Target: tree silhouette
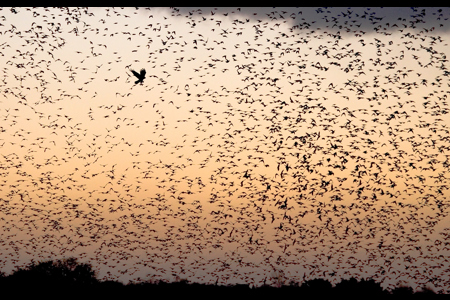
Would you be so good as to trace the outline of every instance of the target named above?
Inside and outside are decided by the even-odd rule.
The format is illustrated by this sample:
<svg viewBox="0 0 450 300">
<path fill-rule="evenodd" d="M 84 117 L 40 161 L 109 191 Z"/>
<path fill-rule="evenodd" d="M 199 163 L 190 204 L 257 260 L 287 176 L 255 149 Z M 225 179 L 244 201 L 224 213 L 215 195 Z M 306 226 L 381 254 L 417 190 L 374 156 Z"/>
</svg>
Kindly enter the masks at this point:
<svg viewBox="0 0 450 300">
<path fill-rule="evenodd" d="M 232 286 L 225 286 L 214 284 L 206 284 L 192 283 L 186 280 L 182 280 L 178 282 L 144 282 L 124 284 L 114 281 L 98 281 L 90 264 L 78 263 L 76 258 L 69 258 L 64 260 L 46 261 L 37 263 L 33 261 L 26 267 L 17 269 L 13 274 L 6 276 L 0 271 L 0 287 L 5 295 L 12 292 L 15 296 L 60 295 L 74 294 L 81 296 L 94 292 L 101 297 L 112 296 L 116 297 L 123 296 L 129 297 L 137 295 L 161 293 L 171 297 L 183 297 L 187 295 L 210 294 L 218 294 L 228 296 L 251 296 L 256 298 L 261 297 L 285 297 L 293 295 L 318 297 L 364 295 L 375 296 L 381 296 L 390 294 L 397 295 L 428 294 L 436 294 L 432 289 L 425 287 L 420 291 L 414 293 L 411 287 L 400 286 L 390 292 L 383 290 L 380 284 L 371 279 L 358 281 L 354 278 L 348 279 L 343 279 L 333 287 L 331 283 L 324 279 L 314 279 L 306 281 L 301 284 L 292 281 L 287 285 L 283 285 L 278 287 L 267 285 L 251 289 L 248 284 L 239 284 Z"/>
<path fill-rule="evenodd" d="M 332 284 L 328 281 L 324 279 L 313 279 L 311 280 L 305 281 L 300 287 L 301 291 L 300 294 L 311 295 L 315 295 L 326 296 L 331 295 L 332 291 Z"/>
<path fill-rule="evenodd" d="M 26 286 L 40 290 L 49 288 L 56 289 L 86 286 L 92 285 L 98 282 L 92 269 L 90 264 L 82 264 L 78 263 L 76 258 L 68 258 L 68 259 L 53 261 L 46 261 L 37 263 L 33 261 L 29 265 L 24 268 L 20 268 L 13 273 L 10 280 L 11 284 L 14 285 Z"/>
<path fill-rule="evenodd" d="M 343 279 L 340 283 L 336 284 L 334 292 L 338 294 L 347 295 L 357 295 L 361 296 L 366 295 L 373 295 L 380 296 L 388 293 L 383 290 L 380 284 L 375 282 L 373 279 L 367 280 L 362 279 L 359 283 L 355 278 L 351 278 L 347 280 Z"/>
<path fill-rule="evenodd" d="M 400 286 L 392 290 L 391 294 L 400 296 L 403 295 L 412 295 L 414 293 L 412 288 L 410 287 L 404 286 Z"/>
</svg>

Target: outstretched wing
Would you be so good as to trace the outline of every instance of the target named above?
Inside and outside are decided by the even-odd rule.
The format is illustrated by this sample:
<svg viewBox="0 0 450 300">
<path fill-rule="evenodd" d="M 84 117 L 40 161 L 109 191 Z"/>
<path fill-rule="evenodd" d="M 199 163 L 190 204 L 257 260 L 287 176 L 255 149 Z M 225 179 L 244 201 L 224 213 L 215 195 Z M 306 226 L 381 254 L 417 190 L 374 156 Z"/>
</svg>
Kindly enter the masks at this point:
<svg viewBox="0 0 450 300">
<path fill-rule="evenodd" d="M 140 74 L 133 70 L 130 71 L 134 74 L 132 75 L 137 76 L 135 77 L 140 78 Z M 142 74 L 142 71 L 141 72 Z"/>
<path fill-rule="evenodd" d="M 141 69 L 140 73 L 140 77 L 138 78 L 143 78 L 141 79 L 145 78 L 146 70 L 145 69 Z"/>
</svg>

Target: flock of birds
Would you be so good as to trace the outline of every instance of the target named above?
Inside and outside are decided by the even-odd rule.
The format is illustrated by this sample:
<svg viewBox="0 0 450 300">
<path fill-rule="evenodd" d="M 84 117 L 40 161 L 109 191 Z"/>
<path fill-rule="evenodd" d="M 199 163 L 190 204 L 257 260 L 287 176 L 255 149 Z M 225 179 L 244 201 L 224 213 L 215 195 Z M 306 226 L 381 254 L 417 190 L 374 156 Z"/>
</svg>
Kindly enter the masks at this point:
<svg viewBox="0 0 450 300">
<path fill-rule="evenodd" d="M 0 259 L 4 271 L 31 261 L 73 256 L 90 261 L 105 278 L 128 280 L 187 280 L 223 284 L 237 282 L 258 285 L 310 279 L 372 278 L 392 287 L 402 283 L 413 286 L 428 284 L 438 291 L 448 291 L 450 283 L 448 268 L 450 234 L 447 228 L 450 150 L 447 94 L 450 86 L 447 56 L 448 8 L 402 9 L 402 15 L 389 9 L 363 8 L 252 9 L 120 8 L 2 8 L 0 12 L 0 53 L 2 60 L 0 79 L 0 226 Z"/>
</svg>

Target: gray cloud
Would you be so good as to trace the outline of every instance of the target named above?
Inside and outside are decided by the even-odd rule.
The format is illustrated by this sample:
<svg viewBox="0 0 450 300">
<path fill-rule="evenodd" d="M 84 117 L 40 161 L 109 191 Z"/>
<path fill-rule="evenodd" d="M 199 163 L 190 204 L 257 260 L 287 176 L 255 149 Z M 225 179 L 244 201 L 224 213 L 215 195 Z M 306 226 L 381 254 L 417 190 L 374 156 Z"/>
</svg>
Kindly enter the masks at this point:
<svg viewBox="0 0 450 300">
<path fill-rule="evenodd" d="M 250 20 L 264 22 L 272 21 L 279 22 L 287 22 L 299 29 L 312 29 L 319 28 L 342 33 L 348 30 L 353 31 L 364 31 L 365 33 L 386 32 L 391 32 L 407 28 L 413 29 L 419 32 L 424 28 L 428 30 L 432 29 L 437 32 L 448 32 L 450 28 L 448 18 L 450 11 L 450 7 L 432 7 L 422 8 L 400 7 L 370 7 L 366 8 L 360 7 L 355 8 L 349 7 L 324 7 L 320 8 L 306 7 L 244 7 L 240 8 L 222 7 L 217 8 L 211 7 L 183 7 L 179 8 L 166 8 L 172 11 L 174 15 L 189 16 L 195 17 L 200 15 L 206 18 L 220 15 L 239 20 L 244 21 Z"/>
</svg>

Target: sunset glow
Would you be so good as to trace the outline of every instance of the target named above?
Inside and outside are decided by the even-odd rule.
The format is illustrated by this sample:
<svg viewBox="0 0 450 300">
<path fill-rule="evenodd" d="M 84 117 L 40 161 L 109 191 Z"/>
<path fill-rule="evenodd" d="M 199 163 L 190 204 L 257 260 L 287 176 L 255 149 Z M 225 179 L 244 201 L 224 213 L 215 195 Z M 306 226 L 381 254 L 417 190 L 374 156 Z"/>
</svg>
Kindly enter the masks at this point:
<svg viewBox="0 0 450 300">
<path fill-rule="evenodd" d="M 448 61 L 450 8 L 28 8 L 0 8 L 0 226 L 0 270 L 7 273 L 29 262 L 72 257 L 91 263 L 101 278 L 129 282 L 187 279 L 191 282 L 227 284 L 244 283 L 254 286 L 319 278 L 335 282 L 345 278 L 371 278 L 390 289 L 403 284 L 446 292 L 450 289 L 449 254 L 449 207 L 450 125 L 447 97 L 450 92 Z"/>
</svg>

